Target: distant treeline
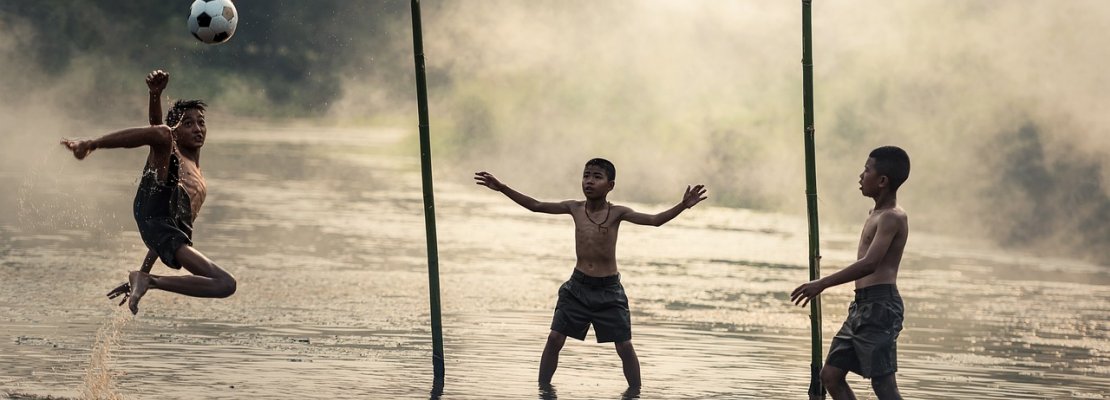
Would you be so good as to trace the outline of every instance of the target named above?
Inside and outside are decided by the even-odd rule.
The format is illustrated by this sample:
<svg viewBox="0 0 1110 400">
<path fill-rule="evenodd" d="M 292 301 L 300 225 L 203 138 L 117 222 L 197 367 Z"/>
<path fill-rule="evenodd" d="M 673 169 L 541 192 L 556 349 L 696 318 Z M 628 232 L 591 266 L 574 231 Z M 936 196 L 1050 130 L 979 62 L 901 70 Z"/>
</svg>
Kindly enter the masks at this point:
<svg viewBox="0 0 1110 400">
<path fill-rule="evenodd" d="M 232 112 L 251 114 L 278 112 L 291 116 L 313 116 L 328 109 L 330 103 L 343 96 L 342 78 L 372 73 L 383 82 L 408 91 L 411 82 L 394 75 L 412 72 L 399 69 L 400 63 L 374 62 L 405 56 L 411 61 L 411 48 L 398 49 L 396 36 L 410 36 L 407 1 L 356 2 L 336 0 L 290 1 L 235 1 L 240 18 L 234 38 L 221 45 L 203 45 L 189 34 L 186 23 L 192 1 L 124 1 L 13 0 L 0 3 L 0 31 L 7 33 L 5 53 L 23 56 L 21 67 L 34 68 L 41 79 L 71 75 L 85 76 L 75 93 L 103 97 L 142 90 L 142 76 L 152 68 L 171 70 L 171 94 L 176 97 L 226 98 L 224 105 Z"/>
<path fill-rule="evenodd" d="M 1088 258 L 1099 262 L 1110 263 L 1110 252 L 1106 248 L 1110 243 L 1110 197 L 1106 181 L 1099 178 L 1105 160 L 1082 156 L 1080 148 L 1069 148 L 1066 156 L 1055 155 L 1046 149 L 1046 137 L 1038 125 L 1028 124 L 1019 129 L 998 135 L 993 146 L 984 158 L 985 164 L 995 177 L 980 195 L 990 203 L 979 210 L 997 240 L 1006 246 L 1037 250 L 1077 258 Z"/>
<path fill-rule="evenodd" d="M 622 172 L 621 199 L 660 204 L 674 201 L 677 189 L 688 183 L 707 183 L 713 205 L 804 213 L 801 137 L 801 89 L 795 9 L 776 2 L 597 2 L 585 0 L 483 0 L 427 2 L 423 11 L 436 161 L 467 171 L 486 168 L 515 183 L 535 180 L 524 189 L 543 198 L 567 196 L 584 160 L 601 155 L 613 160 Z M 1110 263 L 1110 162 L 1104 115 L 1089 109 L 1105 96 L 1104 55 L 1088 42 L 1102 32 L 1098 12 L 1073 13 L 1052 3 L 994 3 L 989 7 L 909 0 L 882 7 L 825 7 L 818 50 L 816 103 L 818 179 L 822 222 L 856 226 L 867 208 L 854 183 L 870 148 L 893 143 L 908 149 L 915 167 L 899 201 L 910 211 L 915 228 L 988 238 L 1012 248 Z M 0 110 L 18 114 L 11 105 L 47 104 L 66 113 L 66 121 L 99 118 L 145 122 L 145 74 L 155 67 L 171 71 L 169 98 L 205 98 L 216 110 L 236 116 L 291 118 L 351 119 L 358 123 L 393 117 L 412 129 L 415 124 L 411 23 L 407 1 L 281 0 L 237 0 L 240 21 L 234 38 L 222 45 L 203 45 L 187 32 L 190 0 L 158 1 L 0 0 Z M 1063 29 L 1028 29 L 1034 22 Z M 1052 56 L 1025 57 L 1052 48 Z"/>
</svg>

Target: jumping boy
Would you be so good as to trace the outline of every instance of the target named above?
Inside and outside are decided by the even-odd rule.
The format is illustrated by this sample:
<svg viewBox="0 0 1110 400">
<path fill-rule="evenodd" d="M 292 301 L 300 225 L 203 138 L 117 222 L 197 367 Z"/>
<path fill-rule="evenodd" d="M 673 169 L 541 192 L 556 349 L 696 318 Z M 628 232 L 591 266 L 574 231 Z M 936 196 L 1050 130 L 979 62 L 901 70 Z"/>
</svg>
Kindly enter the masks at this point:
<svg viewBox="0 0 1110 400">
<path fill-rule="evenodd" d="M 704 185 L 688 186 L 680 203 L 658 215 L 639 213 L 626 206 L 613 205 L 606 200 L 607 194 L 615 187 L 615 166 L 607 160 L 596 158 L 588 161 L 585 165 L 581 183 L 585 201 L 541 202 L 510 188 L 486 172 L 478 172 L 475 177 L 476 183 L 502 193 L 515 202 L 531 211 L 550 214 L 570 214 L 574 222 L 577 262 L 570 279 L 561 286 L 547 342 L 541 357 L 539 379 L 540 388 L 548 388 L 558 365 L 558 357 L 567 337 L 584 340 L 590 325 L 594 326 L 598 343 L 614 342 L 631 393 L 638 391 L 641 385 L 639 363 L 631 342 L 631 326 L 628 301 L 620 281 L 615 255 L 618 230 L 622 221 L 640 225 L 661 226 L 706 198 Z"/>
<path fill-rule="evenodd" d="M 60 142 L 80 161 L 96 149 L 149 147 L 149 152 L 133 205 L 134 215 L 142 239 L 149 251 L 139 271 L 131 271 L 127 282 L 108 293 L 109 299 L 122 295 L 133 313 L 138 313 L 138 303 L 148 289 L 158 289 L 195 297 L 225 298 L 236 291 L 236 279 L 191 246 L 192 225 L 206 197 L 207 187 L 199 165 L 199 153 L 206 137 L 205 104 L 198 100 L 177 101 L 167 114 L 165 124 L 161 123 L 161 93 L 168 82 L 168 74 L 155 70 L 146 78 L 150 94 L 150 126 L 125 129 L 92 140 L 74 140 L 64 139 Z M 162 276 L 149 274 L 156 258 L 175 270 L 185 267 L 193 276 Z"/>
<path fill-rule="evenodd" d="M 896 286 L 897 275 L 908 235 L 907 214 L 897 204 L 897 190 L 909 177 L 910 161 L 906 152 L 899 147 L 885 146 L 873 150 L 866 161 L 859 183 L 863 195 L 874 199 L 875 205 L 865 223 L 858 249 L 858 261 L 836 273 L 801 285 L 791 293 L 791 301 L 802 306 L 828 288 L 855 280 L 855 300 L 851 303 L 846 320 L 832 341 L 826 362 L 820 373 L 821 381 L 835 400 L 856 399 L 845 379 L 847 372 L 851 371 L 871 380 L 873 390 L 879 399 L 901 399 L 896 383 L 896 339 L 902 329 L 904 306 Z"/>
</svg>

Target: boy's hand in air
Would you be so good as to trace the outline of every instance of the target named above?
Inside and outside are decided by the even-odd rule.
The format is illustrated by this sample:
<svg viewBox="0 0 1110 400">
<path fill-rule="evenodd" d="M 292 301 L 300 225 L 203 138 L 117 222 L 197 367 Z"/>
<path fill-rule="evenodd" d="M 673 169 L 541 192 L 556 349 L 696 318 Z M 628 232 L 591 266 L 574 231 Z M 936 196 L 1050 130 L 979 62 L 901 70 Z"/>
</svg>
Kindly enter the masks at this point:
<svg viewBox="0 0 1110 400">
<path fill-rule="evenodd" d="M 82 160 L 95 149 L 95 146 L 91 140 L 76 140 L 62 139 L 60 143 L 73 153 L 78 160 Z"/>
<path fill-rule="evenodd" d="M 491 174 L 487 172 L 476 172 L 474 179 L 477 181 L 476 184 L 488 187 L 492 190 L 500 192 L 505 188 L 505 185 L 498 180 Z"/>
<path fill-rule="evenodd" d="M 161 70 L 155 70 L 146 76 L 146 82 L 150 93 L 160 95 L 167 85 L 168 84 L 169 74 Z"/>
<path fill-rule="evenodd" d="M 692 187 L 688 186 L 683 197 L 682 203 L 685 208 L 691 208 L 708 197 L 703 195 L 707 192 L 704 186 L 700 184 Z"/>
</svg>

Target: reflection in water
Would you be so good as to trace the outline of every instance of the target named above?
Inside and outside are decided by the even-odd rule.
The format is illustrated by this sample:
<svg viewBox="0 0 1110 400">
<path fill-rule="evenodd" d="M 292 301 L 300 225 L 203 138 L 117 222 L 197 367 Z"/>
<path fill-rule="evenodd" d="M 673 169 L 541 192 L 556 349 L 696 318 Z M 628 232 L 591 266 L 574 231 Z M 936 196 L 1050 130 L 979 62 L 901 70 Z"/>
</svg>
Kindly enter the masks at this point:
<svg viewBox="0 0 1110 400">
<path fill-rule="evenodd" d="M 144 298 L 144 310 L 123 329 L 111 363 L 118 394 L 139 398 L 526 398 L 537 394 L 536 373 L 558 288 L 574 267 L 571 221 L 528 212 L 470 183 L 469 173 L 436 172 L 447 383 L 440 389 L 432 381 L 427 279 L 417 158 L 394 155 L 395 132 L 357 131 L 302 132 L 275 130 L 213 134 L 204 156 L 211 197 L 197 223 L 196 246 L 241 279 L 237 295 L 223 300 L 193 299 L 156 291 Z M 809 377 L 808 318 L 805 309 L 791 306 L 786 294 L 805 277 L 805 218 L 701 206 L 660 229 L 633 227 L 623 230 L 618 252 L 632 311 L 634 337 L 649 398 L 804 398 Z M 909 244 L 899 284 L 907 306 L 906 328 L 899 342 L 899 382 L 905 397 L 934 399 L 1105 398 L 1110 390 L 1110 284 L 1107 266 L 1017 256 L 918 232 Z M 145 252 L 129 218 L 131 197 L 144 154 L 123 152 L 78 164 L 58 156 L 50 161 L 50 175 L 0 176 L 0 187 L 24 182 L 17 199 L 0 198 L 7 210 L 0 221 L 0 392 L 78 397 L 99 326 L 118 309 L 102 295 L 139 265 Z M 631 397 L 612 348 L 587 341 L 565 346 L 555 382 L 563 399 Z M 851 261 L 858 232 L 829 230 L 825 236 L 826 273 Z M 851 297 L 851 287 L 837 287 L 823 294 L 825 345 L 842 320 Z M 853 376 L 848 381 L 862 394 L 867 381 Z M 50 212 L 86 218 L 46 218 Z M 666 206 L 635 205 L 650 212 Z"/>
<path fill-rule="evenodd" d="M 553 385 L 549 384 L 541 384 L 539 387 L 539 400 L 555 400 L 558 398 L 556 389 Z"/>
<path fill-rule="evenodd" d="M 431 400 L 439 400 L 443 394 L 444 382 L 435 378 L 433 381 L 433 385 L 429 398 Z"/>
</svg>

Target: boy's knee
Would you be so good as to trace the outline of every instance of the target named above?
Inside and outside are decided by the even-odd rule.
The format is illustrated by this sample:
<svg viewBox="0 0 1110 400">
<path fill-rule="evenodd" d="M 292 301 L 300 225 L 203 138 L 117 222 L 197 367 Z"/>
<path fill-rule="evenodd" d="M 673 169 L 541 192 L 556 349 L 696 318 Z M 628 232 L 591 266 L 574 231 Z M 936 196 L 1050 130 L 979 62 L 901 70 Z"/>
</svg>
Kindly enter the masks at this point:
<svg viewBox="0 0 1110 400">
<path fill-rule="evenodd" d="M 230 276 L 219 279 L 220 288 L 220 292 L 218 297 L 223 298 L 229 297 L 235 293 L 237 288 L 237 283 L 235 279 Z"/>
<path fill-rule="evenodd" d="M 622 359 L 635 355 L 634 348 L 630 340 L 623 342 L 615 343 L 615 347 L 618 354 Z"/>
<path fill-rule="evenodd" d="M 895 384 L 894 373 L 878 377 L 872 377 L 871 382 L 872 388 L 878 393 L 886 392 L 896 388 L 896 382 Z"/>
<path fill-rule="evenodd" d="M 820 377 L 822 384 L 826 387 L 838 387 L 845 381 L 846 371 L 826 365 L 820 370 Z"/>
<path fill-rule="evenodd" d="M 561 348 L 565 342 L 567 336 L 559 332 L 552 330 L 549 334 L 547 341 L 547 346 L 552 347 Z"/>
</svg>

